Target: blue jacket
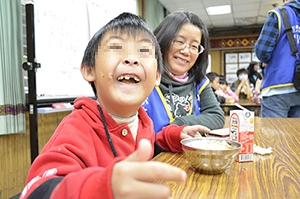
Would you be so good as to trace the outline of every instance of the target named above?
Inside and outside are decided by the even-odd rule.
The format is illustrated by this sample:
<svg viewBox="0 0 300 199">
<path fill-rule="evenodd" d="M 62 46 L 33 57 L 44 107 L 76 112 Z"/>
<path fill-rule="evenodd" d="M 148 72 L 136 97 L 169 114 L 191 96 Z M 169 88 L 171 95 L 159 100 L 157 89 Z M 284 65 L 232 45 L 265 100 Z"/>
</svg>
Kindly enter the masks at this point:
<svg viewBox="0 0 300 199">
<path fill-rule="evenodd" d="M 283 22 L 281 14 L 278 8 L 276 8 L 270 11 L 276 14 L 278 19 L 279 35 L 277 39 L 277 43 L 273 51 L 272 56 L 265 69 L 265 74 L 262 89 L 266 90 L 270 88 L 276 88 L 288 86 L 292 86 L 294 84 L 292 83 L 296 64 L 296 60 L 295 56 L 293 56 L 291 52 L 289 43 L 286 34 L 284 30 L 285 26 Z M 283 6 L 286 8 L 289 18 L 291 26 L 292 26 L 294 35 L 298 49 L 300 49 L 300 18 L 295 13 L 292 8 L 288 6 Z"/>
<path fill-rule="evenodd" d="M 155 87 L 149 96 L 145 101 L 142 106 L 143 106 L 147 113 L 153 121 L 154 125 L 154 129 L 156 133 L 160 131 L 163 127 L 169 124 L 175 120 L 161 91 L 159 87 Z M 201 111 L 200 110 L 200 100 L 197 96 L 197 99 L 193 100 L 194 101 L 193 106 L 194 106 L 188 114 L 189 115 L 193 114 L 198 115 L 200 115 Z M 200 94 L 205 87 L 209 84 L 209 79 L 205 78 L 195 87 L 196 93 Z M 194 98 L 196 98 L 195 95 Z"/>
</svg>

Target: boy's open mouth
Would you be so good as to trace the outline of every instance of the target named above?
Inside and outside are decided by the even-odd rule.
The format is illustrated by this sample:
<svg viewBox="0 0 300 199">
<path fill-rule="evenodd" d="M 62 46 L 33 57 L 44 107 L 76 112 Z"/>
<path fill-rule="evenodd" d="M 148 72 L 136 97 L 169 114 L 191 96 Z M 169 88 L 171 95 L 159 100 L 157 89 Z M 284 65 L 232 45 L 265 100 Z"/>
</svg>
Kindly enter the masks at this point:
<svg viewBox="0 0 300 199">
<path fill-rule="evenodd" d="M 140 82 L 140 78 L 136 77 L 138 76 L 130 75 L 122 75 L 116 79 L 120 82 L 127 83 L 135 84 L 133 83 L 138 83 Z"/>
</svg>

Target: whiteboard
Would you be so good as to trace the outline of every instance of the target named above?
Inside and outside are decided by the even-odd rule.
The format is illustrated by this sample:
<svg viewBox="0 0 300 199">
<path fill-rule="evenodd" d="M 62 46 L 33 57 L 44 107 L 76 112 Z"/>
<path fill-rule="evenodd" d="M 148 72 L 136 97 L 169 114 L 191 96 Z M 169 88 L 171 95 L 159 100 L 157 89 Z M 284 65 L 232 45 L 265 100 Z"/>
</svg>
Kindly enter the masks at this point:
<svg viewBox="0 0 300 199">
<path fill-rule="evenodd" d="M 100 0 L 34 0 L 35 24 L 35 42 L 36 62 L 41 64 L 41 68 L 37 69 L 36 78 L 37 86 L 36 84 L 37 96 L 51 97 L 60 96 L 95 96 L 89 83 L 84 80 L 80 72 L 80 66 L 83 55 L 88 42 L 95 32 L 113 18 L 124 11 L 137 14 L 137 4 L 136 0 L 112 0 L 108 1 Z M 118 10 L 115 5 L 118 5 Z"/>
</svg>

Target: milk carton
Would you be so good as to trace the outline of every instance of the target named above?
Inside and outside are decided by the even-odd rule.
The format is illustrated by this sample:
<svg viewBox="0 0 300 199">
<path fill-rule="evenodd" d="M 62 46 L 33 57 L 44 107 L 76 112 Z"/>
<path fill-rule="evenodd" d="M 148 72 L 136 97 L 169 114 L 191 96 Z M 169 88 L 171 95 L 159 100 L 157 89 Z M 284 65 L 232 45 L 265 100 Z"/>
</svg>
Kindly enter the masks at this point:
<svg viewBox="0 0 300 199">
<path fill-rule="evenodd" d="M 230 139 L 236 141 L 240 142 L 242 145 L 242 149 L 238 156 L 237 161 L 240 162 L 246 162 L 253 161 L 253 156 L 254 134 L 254 112 L 252 111 L 240 110 L 231 110 L 230 113 L 229 127 L 230 133 Z"/>
</svg>

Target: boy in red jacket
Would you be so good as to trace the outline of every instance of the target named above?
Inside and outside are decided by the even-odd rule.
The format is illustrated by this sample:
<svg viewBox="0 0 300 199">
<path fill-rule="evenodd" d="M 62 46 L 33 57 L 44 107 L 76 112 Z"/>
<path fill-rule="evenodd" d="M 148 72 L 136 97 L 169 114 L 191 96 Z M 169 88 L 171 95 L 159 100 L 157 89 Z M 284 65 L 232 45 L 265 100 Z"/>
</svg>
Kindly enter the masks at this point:
<svg viewBox="0 0 300 199">
<path fill-rule="evenodd" d="M 97 97 L 96 101 L 85 97 L 77 98 L 74 103 L 74 110 L 66 117 L 62 121 L 47 144 L 31 166 L 21 198 L 63 198 L 102 199 L 168 198 L 171 190 L 165 185 L 157 182 L 162 180 L 173 181 L 183 181 L 186 177 L 186 173 L 178 168 L 158 162 L 149 161 L 156 152 L 163 151 L 181 152 L 180 140 L 192 136 L 199 136 L 198 131 L 209 132 L 207 128 L 199 125 L 191 126 L 183 126 L 169 125 L 155 136 L 152 121 L 141 106 L 143 102 L 155 86 L 159 85 L 162 69 L 162 57 L 157 40 L 144 21 L 137 16 L 129 13 L 123 13 L 111 21 L 97 32 L 90 41 L 85 51 L 81 66 L 82 77 L 90 83 Z"/>
</svg>

